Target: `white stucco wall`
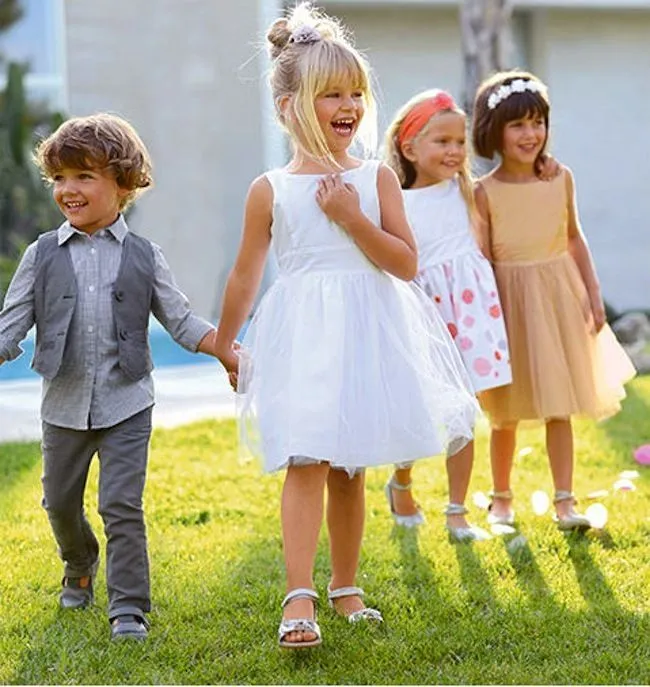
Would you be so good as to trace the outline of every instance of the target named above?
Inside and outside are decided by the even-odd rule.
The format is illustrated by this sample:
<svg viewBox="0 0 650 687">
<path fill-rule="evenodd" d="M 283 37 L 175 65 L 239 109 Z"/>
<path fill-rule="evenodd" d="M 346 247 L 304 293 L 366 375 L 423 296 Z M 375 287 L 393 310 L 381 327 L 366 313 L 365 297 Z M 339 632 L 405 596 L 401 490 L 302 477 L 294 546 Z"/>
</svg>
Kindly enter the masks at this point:
<svg viewBox="0 0 650 687">
<path fill-rule="evenodd" d="M 71 115 L 82 115 L 106 109 L 126 116 L 137 128 L 150 149 L 155 165 L 156 186 L 139 201 L 131 220 L 132 227 L 161 245 L 180 283 L 199 313 L 216 318 L 224 284 L 239 242 L 245 194 L 252 178 L 264 169 L 267 154 L 261 100 L 261 78 L 257 60 L 260 25 L 260 3 L 256 0 L 237 0 L 236 11 L 223 12 L 222 3 L 211 0 L 158 0 L 154 3 L 129 0 L 66 0 L 66 27 L 67 77 Z"/>
</svg>

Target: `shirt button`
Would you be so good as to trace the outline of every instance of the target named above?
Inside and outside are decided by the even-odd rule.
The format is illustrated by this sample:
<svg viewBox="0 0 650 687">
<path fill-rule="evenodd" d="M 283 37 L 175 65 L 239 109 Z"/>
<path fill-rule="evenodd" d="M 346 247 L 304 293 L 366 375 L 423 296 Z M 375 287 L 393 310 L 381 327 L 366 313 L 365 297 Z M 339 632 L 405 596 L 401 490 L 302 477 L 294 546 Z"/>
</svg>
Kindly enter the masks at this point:
<svg viewBox="0 0 650 687">
<path fill-rule="evenodd" d="M 88 328 L 88 332 L 91 333 L 94 331 L 94 327 L 91 325 L 89 325 Z"/>
<path fill-rule="evenodd" d="M 94 285 L 90 285 L 89 287 L 89 291 L 92 293 L 93 291 L 94 293 L 95 287 Z"/>
</svg>

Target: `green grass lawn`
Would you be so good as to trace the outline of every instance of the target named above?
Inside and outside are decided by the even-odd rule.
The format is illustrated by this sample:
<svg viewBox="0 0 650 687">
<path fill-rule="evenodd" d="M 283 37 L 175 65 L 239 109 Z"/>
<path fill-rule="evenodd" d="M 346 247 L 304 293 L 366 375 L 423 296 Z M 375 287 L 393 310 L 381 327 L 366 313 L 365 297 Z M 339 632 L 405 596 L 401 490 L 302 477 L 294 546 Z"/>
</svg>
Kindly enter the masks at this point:
<svg viewBox="0 0 650 687">
<path fill-rule="evenodd" d="M 276 648 L 276 632 L 284 589 L 279 514 L 282 475 L 264 476 L 256 463 L 239 461 L 234 421 L 206 422 L 154 434 L 146 496 L 154 605 L 151 634 L 146 644 L 110 643 L 103 570 L 98 574 L 96 607 L 88 611 L 63 613 L 56 608 L 61 568 L 40 499 L 40 457 L 37 443 L 0 445 L 0 683 L 23 684 L 200 684 L 213 683 L 374 684 L 492 684 L 646 684 L 650 682 L 650 471 L 633 463 L 631 448 L 650 441 L 650 376 L 631 383 L 624 412 L 600 426 L 587 421 L 576 423 L 576 493 L 582 497 L 595 489 L 608 489 L 609 524 L 601 533 L 562 535 L 547 515 L 535 516 L 529 498 L 537 488 L 552 493 L 541 430 L 522 431 L 519 446 L 534 449 L 517 460 L 514 479 L 523 545 L 514 548 L 508 536 L 473 545 L 451 545 L 444 534 L 442 514 L 446 482 L 442 460 L 425 461 L 416 467 L 417 494 L 429 522 L 416 533 L 394 529 L 382 492 L 389 468 L 368 472 L 367 525 L 359 582 L 367 591 L 367 600 L 381 609 L 387 622 L 381 627 L 349 626 L 321 603 L 319 618 L 325 639 L 322 648 L 287 653 Z M 470 492 L 490 490 L 486 431 L 478 435 L 476 468 Z M 636 492 L 614 493 L 611 487 L 623 469 L 640 470 Z M 324 533 L 317 561 L 316 582 L 322 598 L 328 580 L 327 543 Z M 88 504 L 93 524 L 102 531 L 96 511 L 96 464 L 89 483 Z M 486 515 L 472 506 L 472 519 L 480 525 Z"/>
</svg>

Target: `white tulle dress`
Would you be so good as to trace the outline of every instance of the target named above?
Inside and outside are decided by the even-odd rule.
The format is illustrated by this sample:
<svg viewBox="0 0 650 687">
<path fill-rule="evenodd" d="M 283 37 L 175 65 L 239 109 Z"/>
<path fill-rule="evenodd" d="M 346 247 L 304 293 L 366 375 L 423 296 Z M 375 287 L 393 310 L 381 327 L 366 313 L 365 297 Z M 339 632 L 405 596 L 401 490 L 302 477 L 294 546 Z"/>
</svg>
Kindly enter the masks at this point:
<svg viewBox="0 0 650 687">
<path fill-rule="evenodd" d="M 383 464 L 404 463 L 460 448 L 471 439 L 478 408 L 469 379 L 445 325 L 426 295 L 416 286 L 394 278 L 372 264 L 348 235 L 320 211 L 315 197 L 321 175 L 296 175 L 278 168 L 266 174 L 274 193 L 272 237 L 280 273 L 261 301 L 242 341 L 238 392 L 240 432 L 244 445 L 263 459 L 266 471 L 280 470 L 294 461 L 319 460 L 348 471 Z M 359 193 L 362 210 L 377 225 L 381 224 L 377 187 L 378 161 L 367 161 L 343 174 L 344 181 L 353 184 Z"/>
</svg>

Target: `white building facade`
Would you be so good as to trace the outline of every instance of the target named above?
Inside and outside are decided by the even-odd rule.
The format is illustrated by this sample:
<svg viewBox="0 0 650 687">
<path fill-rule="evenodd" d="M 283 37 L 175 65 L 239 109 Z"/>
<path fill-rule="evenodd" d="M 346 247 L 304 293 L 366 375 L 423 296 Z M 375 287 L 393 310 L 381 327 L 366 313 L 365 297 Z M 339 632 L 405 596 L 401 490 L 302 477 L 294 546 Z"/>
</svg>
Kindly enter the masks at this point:
<svg viewBox="0 0 650 687">
<path fill-rule="evenodd" d="M 47 98 L 73 116 L 106 110 L 122 114 L 133 122 L 152 152 L 157 186 L 140 200 L 130 220 L 132 228 L 161 244 L 182 288 L 203 315 L 217 318 L 225 280 L 238 248 L 246 192 L 251 181 L 268 167 L 284 163 L 285 145 L 275 124 L 265 81 L 264 29 L 282 10 L 281 0 L 38 0 L 25 0 L 29 22 L 47 9 L 46 21 L 39 19 L 43 40 L 33 41 L 41 71 L 30 76 L 33 93 Z M 575 172 L 583 224 L 593 251 L 606 299 L 617 309 L 650 308 L 650 24 L 650 0 L 570 0 L 515 2 L 513 66 L 528 67 L 548 83 L 552 102 L 552 152 Z M 379 87 L 380 123 L 383 128 L 397 107 L 418 90 L 439 86 L 461 96 L 462 64 L 458 3 L 452 0 L 333 0 L 317 3 L 346 22 L 373 66 Z M 15 35 L 0 40 L 0 52 L 16 53 L 23 44 Z"/>
</svg>

